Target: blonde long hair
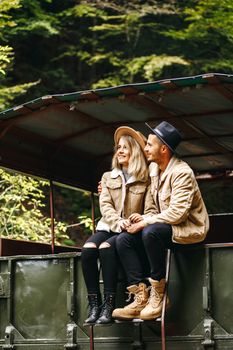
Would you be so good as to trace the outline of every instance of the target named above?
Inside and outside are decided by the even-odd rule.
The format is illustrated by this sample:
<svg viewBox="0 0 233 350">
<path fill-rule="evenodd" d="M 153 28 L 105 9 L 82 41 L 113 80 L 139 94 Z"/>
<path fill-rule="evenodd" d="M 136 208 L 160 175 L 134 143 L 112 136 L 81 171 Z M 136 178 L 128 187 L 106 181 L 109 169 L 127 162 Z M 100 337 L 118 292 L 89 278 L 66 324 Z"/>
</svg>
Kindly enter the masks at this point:
<svg viewBox="0 0 233 350">
<path fill-rule="evenodd" d="M 128 147 L 130 152 L 130 156 L 128 170 L 128 174 L 135 177 L 137 180 L 142 181 L 147 181 L 149 176 L 149 173 L 147 161 L 144 153 L 138 142 L 132 137 L 128 135 L 122 135 L 121 137 L 124 141 Z M 115 147 L 115 152 L 112 159 L 112 168 L 114 168 L 121 169 L 121 165 L 119 163 L 117 159 L 117 144 Z"/>
</svg>

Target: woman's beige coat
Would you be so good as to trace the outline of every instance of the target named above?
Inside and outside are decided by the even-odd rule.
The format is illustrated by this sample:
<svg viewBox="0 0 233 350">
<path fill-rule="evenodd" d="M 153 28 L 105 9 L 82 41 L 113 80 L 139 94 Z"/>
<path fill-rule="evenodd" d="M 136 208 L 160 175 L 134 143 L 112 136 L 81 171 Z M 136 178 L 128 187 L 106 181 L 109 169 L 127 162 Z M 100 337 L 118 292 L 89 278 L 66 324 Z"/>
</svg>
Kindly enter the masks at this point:
<svg viewBox="0 0 233 350">
<path fill-rule="evenodd" d="M 151 193 L 148 186 L 149 184 L 149 180 L 144 182 L 136 180 L 132 175 L 126 183 L 121 170 L 117 169 L 114 169 L 110 172 L 104 173 L 101 180 L 102 191 L 99 199 L 100 209 L 102 217 L 97 226 L 97 230 L 101 230 L 117 232 L 121 232 L 120 224 L 122 223 L 123 219 L 127 219 L 132 213 L 136 213 L 148 215 L 155 213 L 155 207 Z"/>
<path fill-rule="evenodd" d="M 164 223 L 172 225 L 173 233 L 173 241 L 179 243 L 193 243 L 202 241 L 205 238 L 209 228 L 209 220 L 206 208 L 204 203 L 196 180 L 193 172 L 188 164 L 174 156 L 173 156 L 164 172 L 159 180 L 159 166 L 152 162 L 150 171 L 151 181 L 151 191 L 158 213 L 149 217 L 144 217 L 145 224 Z"/>
</svg>

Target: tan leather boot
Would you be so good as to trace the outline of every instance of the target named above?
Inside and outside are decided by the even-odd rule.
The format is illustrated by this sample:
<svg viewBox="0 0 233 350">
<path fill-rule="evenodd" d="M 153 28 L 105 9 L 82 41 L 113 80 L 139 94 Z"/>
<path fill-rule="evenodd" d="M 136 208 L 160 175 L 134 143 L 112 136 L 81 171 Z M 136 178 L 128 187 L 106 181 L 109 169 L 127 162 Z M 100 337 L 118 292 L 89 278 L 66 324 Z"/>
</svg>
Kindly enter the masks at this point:
<svg viewBox="0 0 233 350">
<path fill-rule="evenodd" d="M 165 286 L 165 279 L 163 279 L 159 282 L 150 278 L 149 279 L 151 286 L 151 290 L 149 299 L 147 304 L 145 308 L 141 311 L 140 316 L 141 320 L 151 320 L 160 317 L 162 313 L 163 298 L 164 294 Z"/>
<path fill-rule="evenodd" d="M 114 310 L 112 316 L 112 317 L 118 319 L 128 319 L 139 318 L 141 310 L 146 306 L 149 297 L 148 290 L 147 286 L 143 283 L 138 284 L 140 285 L 133 285 L 128 287 L 129 295 L 133 294 L 134 296 L 134 301 L 128 305 L 123 308 L 119 308 Z"/>
</svg>

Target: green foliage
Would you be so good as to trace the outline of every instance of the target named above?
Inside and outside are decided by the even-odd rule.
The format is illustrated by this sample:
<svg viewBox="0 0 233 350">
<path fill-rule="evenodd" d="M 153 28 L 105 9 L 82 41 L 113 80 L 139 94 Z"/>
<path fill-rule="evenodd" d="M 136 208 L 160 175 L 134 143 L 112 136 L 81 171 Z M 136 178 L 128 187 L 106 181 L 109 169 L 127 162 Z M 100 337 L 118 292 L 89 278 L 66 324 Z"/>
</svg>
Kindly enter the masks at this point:
<svg viewBox="0 0 233 350">
<path fill-rule="evenodd" d="M 232 25 L 233 17 L 233 4 L 231 0 L 200 0 L 198 1 L 192 1 L 183 9 L 182 14 L 184 21 L 184 26 L 181 30 L 171 29 L 163 34 L 165 35 L 181 41 L 188 48 L 187 57 L 189 57 L 192 69 L 198 67 L 200 71 L 206 72 L 210 71 L 227 72 L 232 73 L 233 71 L 232 61 L 233 37 L 233 29 Z"/>
<path fill-rule="evenodd" d="M 17 96 L 22 95 L 26 93 L 28 89 L 37 84 L 39 81 L 34 82 L 30 83 L 26 83 L 9 86 L 8 80 L 5 77 L 0 84 L 0 108 L 3 109 L 8 107 L 10 102 L 12 102 Z M 19 9 L 20 5 L 19 0 L 2 0 L 0 3 L 0 28 L 4 28 L 6 33 L 6 28 L 11 27 L 15 27 L 16 24 L 12 17 L 8 12 L 13 9 Z M 0 75 L 6 76 L 6 73 L 12 68 L 14 57 L 14 52 L 12 47 L 8 45 L 0 45 Z M 7 41 L 7 35 L 4 35 L 4 29 L 0 36 L 1 40 L 5 42 Z"/>
<path fill-rule="evenodd" d="M 39 85 L 28 92 L 28 98 L 34 98 L 41 94 L 60 93 L 94 87 L 102 87 L 136 81 L 145 81 L 149 79 L 162 78 L 168 69 L 171 72 L 181 71 L 185 65 L 185 72 L 188 66 L 184 53 L 173 50 L 174 43 L 169 50 L 169 45 L 165 47 L 163 43 L 165 36 L 161 28 L 169 29 L 163 24 L 168 18 L 169 28 L 173 27 L 177 29 L 176 19 L 177 15 L 174 1 L 158 1 L 152 0 L 145 3 L 139 0 L 135 0 L 131 2 L 121 1 L 81 1 L 77 3 L 69 2 L 59 3 L 51 0 L 50 4 L 41 0 L 21 0 L 22 7 L 13 13 L 17 26 L 7 31 L 8 38 L 16 43 L 16 63 L 19 68 L 16 75 L 19 82 L 24 82 L 25 76 L 28 76 L 30 81 L 42 81 Z M 145 64 L 141 64 L 144 59 Z"/>
<path fill-rule="evenodd" d="M 38 84 L 40 82 L 31 82 L 33 83 L 29 83 L 17 85 L 9 87 L 0 87 L 0 109 L 2 109 L 7 108 L 10 104 L 17 96 L 21 96 L 22 94 L 26 93 L 29 88 Z"/>
<path fill-rule="evenodd" d="M 210 38 L 218 33 L 227 38 L 231 41 L 233 40 L 233 30 L 232 26 L 233 18 L 233 4 L 231 0 L 202 0 L 198 1 L 195 7 L 185 9 L 184 13 L 187 15 L 186 20 L 191 23 L 185 32 L 184 32 L 187 37 L 201 39 L 209 37 Z"/>
<path fill-rule="evenodd" d="M 3 34 L 10 42 L 14 42 L 15 58 L 15 68 L 9 60 L 3 63 L 12 65 L 6 81 L 8 87 L 10 79 L 15 84 L 25 84 L 25 80 L 41 82 L 26 93 L 29 99 L 45 94 L 67 92 L 89 88 L 106 87 L 112 85 L 137 82 L 191 74 L 197 74 L 211 70 L 232 72 L 232 60 L 231 56 L 232 48 L 232 4 L 230 0 L 189 0 L 185 2 L 177 0 L 121 1 L 112 0 L 108 1 L 86 0 L 64 2 L 35 0 L 21 0 L 21 7 L 10 11 L 11 19 L 16 25 L 3 30 Z M 16 98 L 19 103 L 23 98 Z"/>
<path fill-rule="evenodd" d="M 15 239 L 38 241 L 46 243 L 51 243 L 51 220 L 42 214 L 42 208 L 45 207 L 44 200 L 45 199 L 43 187 L 48 186 L 48 182 L 36 180 L 30 177 L 12 174 L 1 169 L 0 170 L 0 203 L 1 207 L 0 216 L 0 236 Z M 66 234 L 66 224 L 62 222 L 55 222 L 55 227 L 56 243 L 59 244 L 69 237 Z"/>
<path fill-rule="evenodd" d="M 84 225 L 85 228 L 89 230 L 88 231 L 92 232 L 93 230 L 93 222 L 91 218 L 85 215 L 80 215 L 78 218 L 78 219 L 80 223 L 80 225 Z"/>
<path fill-rule="evenodd" d="M 6 70 L 7 68 L 10 64 L 12 60 L 13 54 L 13 49 L 11 47 L 7 46 L 0 46 L 0 76 L 1 74 L 5 75 L 6 74 Z"/>
<path fill-rule="evenodd" d="M 80 4 L 68 9 L 69 10 L 64 11 L 64 14 L 69 16 L 73 16 L 81 18 L 96 18 L 96 16 L 100 17 L 104 17 L 105 13 L 105 12 L 97 8 L 87 4 L 83 3 Z"/>
<path fill-rule="evenodd" d="M 13 21 L 11 16 L 7 13 L 10 9 L 15 8 L 19 8 L 19 0 L 2 0 L 0 3 L 0 28 L 11 27 L 15 25 L 15 22 Z M 0 77 L 2 73 L 4 75 L 6 74 L 6 70 L 9 66 L 12 61 L 13 57 L 13 48 L 8 45 L 2 46 L 4 45 L 0 45 Z M 4 37 L 1 32 L 0 34 L 0 38 L 3 42 L 4 41 Z"/>
<path fill-rule="evenodd" d="M 58 1 L 54 0 L 0 0 L 0 108 L 4 109 L 9 107 L 43 95 L 126 84 L 194 74 L 207 73 L 211 71 L 229 73 L 233 73 L 233 29 L 232 25 L 233 9 L 232 0 L 150 0 L 146 1 L 138 0 L 101 0 Z M 86 232 L 90 233 L 90 206 L 89 195 L 83 193 L 71 194 L 66 188 L 60 191 L 67 206 L 57 205 L 57 220 L 62 223 L 67 222 L 81 226 L 78 217 L 86 223 Z M 32 206 L 26 215 L 21 207 L 16 227 L 22 226 L 28 232 L 27 220 L 30 223 L 30 212 L 38 223 L 39 235 L 42 235 L 42 224 L 49 228 L 49 223 L 39 215 L 46 217 L 43 212 L 47 208 L 42 206 L 40 213 L 31 211 Z M 68 205 L 70 209 L 69 218 L 63 217 Z M 32 232 L 27 236 L 34 240 Z M 45 201 L 41 196 L 41 204 Z M 44 185 L 43 192 L 48 188 Z"/>
<path fill-rule="evenodd" d="M 107 78 L 103 79 L 101 79 L 97 82 L 92 84 L 93 89 L 109 87 L 110 86 L 116 86 L 122 84 L 122 78 L 117 75 L 109 76 Z"/>
<path fill-rule="evenodd" d="M 169 66 L 176 64 L 181 65 L 190 65 L 187 61 L 182 58 L 178 56 L 163 56 L 149 55 L 151 56 L 138 57 L 132 60 L 127 63 L 127 67 L 129 71 L 132 75 L 135 75 L 143 71 L 143 76 L 149 81 L 150 81 L 154 80 L 157 76 L 161 75 L 164 68 L 164 67 Z"/>
<path fill-rule="evenodd" d="M 20 0 L 1 0 L 0 5 L 0 28 L 4 28 L 6 26 L 14 26 L 15 24 L 16 23 L 12 20 L 12 16 L 8 14 L 9 10 L 14 9 L 12 8 L 16 9 L 20 7 Z"/>
<path fill-rule="evenodd" d="M 28 0 L 21 0 L 20 3 L 23 11 L 15 11 L 11 14 L 17 19 L 15 28 L 12 29 L 12 33 L 17 34 L 23 35 L 23 32 L 30 32 L 32 35 L 37 34 L 46 37 L 53 35 L 58 33 L 56 26 L 58 22 L 55 16 L 52 16 L 46 7 L 46 3 L 49 4 L 53 1 L 49 0 L 42 0 L 44 1 L 36 0 L 32 1 Z"/>
</svg>

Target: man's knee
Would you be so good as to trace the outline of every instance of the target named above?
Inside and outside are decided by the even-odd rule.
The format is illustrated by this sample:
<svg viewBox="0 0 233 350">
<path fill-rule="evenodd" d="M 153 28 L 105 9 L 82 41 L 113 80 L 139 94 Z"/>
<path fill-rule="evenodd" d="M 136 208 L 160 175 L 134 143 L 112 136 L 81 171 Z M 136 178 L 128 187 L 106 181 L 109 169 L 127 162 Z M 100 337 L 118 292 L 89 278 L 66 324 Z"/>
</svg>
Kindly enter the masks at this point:
<svg viewBox="0 0 233 350">
<path fill-rule="evenodd" d="M 152 224 L 147 226 L 142 230 L 142 234 L 143 236 L 147 236 L 153 233 L 154 232 L 156 232 L 156 224 Z"/>
<path fill-rule="evenodd" d="M 156 242 L 161 244 L 162 241 L 165 246 L 169 246 L 172 242 L 172 226 L 168 224 L 162 223 L 155 223 L 157 224 L 153 224 L 149 225 L 143 229 L 142 233 L 142 237 L 144 245 L 149 246 L 153 241 L 153 245 Z"/>
<path fill-rule="evenodd" d="M 147 242 L 153 235 L 153 239 L 156 238 L 156 233 L 158 233 L 159 225 L 157 224 L 152 224 L 147 226 L 143 229 L 142 234 L 142 238 L 144 242 Z"/>
<path fill-rule="evenodd" d="M 116 239 L 116 245 L 117 249 L 119 249 L 129 244 L 130 238 L 131 235 L 125 232 L 123 232 L 119 234 L 118 235 Z"/>
</svg>

